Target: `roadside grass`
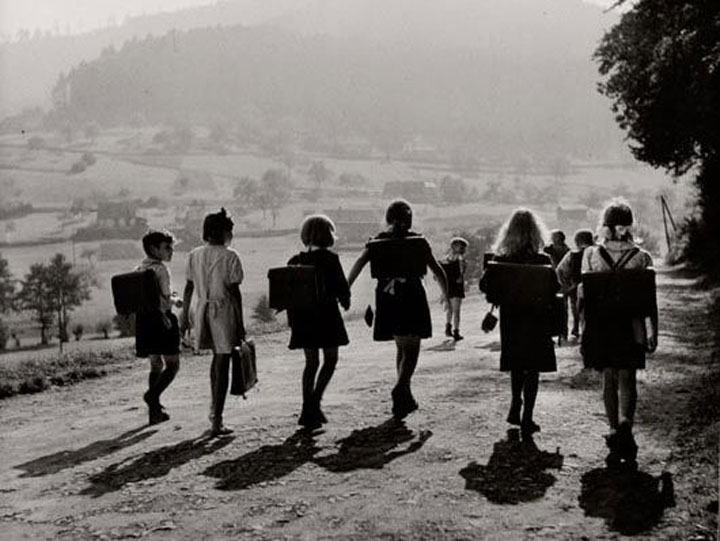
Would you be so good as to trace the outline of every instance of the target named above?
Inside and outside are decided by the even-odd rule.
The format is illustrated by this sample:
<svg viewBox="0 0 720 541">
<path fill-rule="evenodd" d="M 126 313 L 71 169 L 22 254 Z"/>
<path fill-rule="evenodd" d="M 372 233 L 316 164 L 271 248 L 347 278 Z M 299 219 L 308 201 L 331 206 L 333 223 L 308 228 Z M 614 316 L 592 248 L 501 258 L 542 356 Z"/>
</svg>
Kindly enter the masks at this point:
<svg viewBox="0 0 720 541">
<path fill-rule="evenodd" d="M 28 356 L 25 360 L 7 365 L 0 363 L 0 400 L 20 394 L 30 394 L 42 392 L 53 386 L 66 386 L 88 379 L 93 379 L 105 376 L 111 369 L 122 362 L 131 360 L 134 356 L 132 348 L 126 347 L 120 349 L 93 351 L 76 351 L 49 357 Z"/>
</svg>

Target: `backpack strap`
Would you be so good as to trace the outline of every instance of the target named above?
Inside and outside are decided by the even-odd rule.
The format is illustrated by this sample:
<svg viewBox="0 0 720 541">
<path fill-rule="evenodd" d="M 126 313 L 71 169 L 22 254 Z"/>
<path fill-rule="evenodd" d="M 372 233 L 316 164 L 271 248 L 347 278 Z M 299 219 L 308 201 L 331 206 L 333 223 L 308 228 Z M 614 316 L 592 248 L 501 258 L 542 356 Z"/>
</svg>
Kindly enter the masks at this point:
<svg viewBox="0 0 720 541">
<path fill-rule="evenodd" d="M 619 270 L 625 267 L 629 262 L 641 250 L 637 247 L 633 247 L 632 249 L 624 253 L 615 265 L 615 270 Z"/>
<path fill-rule="evenodd" d="M 609 266 L 610 270 L 615 270 L 616 263 L 612 258 L 607 250 L 604 246 L 600 245 L 598 248 L 598 252 L 607 265 Z"/>
</svg>

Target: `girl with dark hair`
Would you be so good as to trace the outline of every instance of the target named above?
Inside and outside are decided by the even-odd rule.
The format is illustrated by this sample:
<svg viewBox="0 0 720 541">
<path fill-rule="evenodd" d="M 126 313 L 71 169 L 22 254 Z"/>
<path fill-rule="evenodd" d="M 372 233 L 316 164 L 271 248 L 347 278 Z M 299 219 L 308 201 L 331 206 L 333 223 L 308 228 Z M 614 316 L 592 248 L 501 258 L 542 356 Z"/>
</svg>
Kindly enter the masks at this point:
<svg viewBox="0 0 720 541">
<path fill-rule="evenodd" d="M 320 407 L 324 392 L 332 377 L 338 360 L 338 347 L 346 345 L 350 342 L 338 306 L 338 301 L 346 311 L 350 306 L 350 291 L 338 255 L 329 249 L 335 242 L 335 226 L 326 215 L 310 215 L 304 221 L 301 228 L 301 241 L 307 249 L 294 256 L 288 261 L 288 265 L 305 265 L 315 267 L 319 279 L 323 286 L 323 297 L 317 305 L 288 309 L 288 320 L 291 328 L 290 349 L 304 349 L 305 367 L 302 378 L 303 404 L 298 423 L 308 429 L 318 428 L 327 420 Z M 320 369 L 320 352 L 321 348 L 323 352 L 323 363 Z"/>
<path fill-rule="evenodd" d="M 501 347 L 500 371 L 510 371 L 512 397 L 507 422 L 519 426 L 524 434 L 529 435 L 540 430 L 533 417 L 539 384 L 539 373 L 556 371 L 556 360 L 548 311 L 541 306 L 505 304 L 500 306 L 500 325 Z M 529 209 L 517 209 L 502 226 L 493 248 L 494 262 L 551 266 L 550 256 L 542 253 L 547 235 L 545 227 L 537 216 Z M 481 291 L 488 293 L 488 270 L 479 283 Z M 553 273 L 556 288 L 553 294 L 560 288 Z"/>
<path fill-rule="evenodd" d="M 188 312 L 194 291 L 197 301 L 194 316 L 198 349 L 212 349 L 214 355 L 210 370 L 210 378 L 212 399 L 210 416 L 212 435 L 227 435 L 233 431 L 223 423 L 223 411 L 228 388 L 230 359 L 233 348 L 240 345 L 245 336 L 241 293 L 239 287 L 243 279 L 243 270 L 239 254 L 229 246 L 233 236 L 233 221 L 223 207 L 220 212 L 206 215 L 203 224 L 203 238 L 206 244 L 191 251 L 187 261 L 181 332 L 185 332 L 190 326 Z"/>
<path fill-rule="evenodd" d="M 376 311 L 373 336 L 376 341 L 394 340 L 396 344 L 397 381 L 392 393 L 393 415 L 400 420 L 417 409 L 418 405 L 411 392 L 411 379 L 417 365 L 421 339 L 430 337 L 432 333 L 430 312 L 422 279 L 428 266 L 441 286 L 443 298 L 447 302 L 447 283 L 444 271 L 433 255 L 430 245 L 422 236 L 412 230 L 412 209 L 405 200 L 395 200 L 388 206 L 386 213 L 387 230 L 380 233 L 366 247 L 353 266 L 347 279 L 351 286 L 367 263 L 390 267 L 397 266 L 379 259 L 395 256 L 398 260 L 404 257 L 410 260 L 395 261 L 408 268 L 416 267 L 417 271 L 406 273 L 399 272 L 394 276 L 390 273 L 378 273 L 376 292 Z M 394 247 L 395 253 L 390 256 L 380 248 L 382 240 L 395 241 Z M 400 252 L 412 242 L 414 249 L 404 254 Z"/>
</svg>

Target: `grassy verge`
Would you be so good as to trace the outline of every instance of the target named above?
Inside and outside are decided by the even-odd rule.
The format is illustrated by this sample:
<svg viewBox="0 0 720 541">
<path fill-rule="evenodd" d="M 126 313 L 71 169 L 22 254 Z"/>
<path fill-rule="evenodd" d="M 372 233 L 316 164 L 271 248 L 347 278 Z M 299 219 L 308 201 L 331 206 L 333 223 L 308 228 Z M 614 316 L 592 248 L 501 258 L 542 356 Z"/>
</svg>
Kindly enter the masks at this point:
<svg viewBox="0 0 720 541">
<path fill-rule="evenodd" d="M 34 358 L 29 355 L 27 360 L 7 365 L 0 364 L 0 399 L 8 398 L 20 394 L 29 394 L 41 392 L 53 386 L 64 386 L 73 384 L 86 379 L 98 378 L 104 376 L 111 367 L 121 362 L 130 360 L 135 356 L 131 348 L 126 348 L 110 350 L 74 352 L 52 357 Z"/>
</svg>

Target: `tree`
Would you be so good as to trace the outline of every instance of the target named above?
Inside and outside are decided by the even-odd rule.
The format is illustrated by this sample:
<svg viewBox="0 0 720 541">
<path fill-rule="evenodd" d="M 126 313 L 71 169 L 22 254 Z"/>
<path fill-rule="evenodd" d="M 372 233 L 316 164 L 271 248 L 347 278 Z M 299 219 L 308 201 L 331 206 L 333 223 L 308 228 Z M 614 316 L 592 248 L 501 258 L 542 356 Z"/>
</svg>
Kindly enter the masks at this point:
<svg viewBox="0 0 720 541">
<path fill-rule="evenodd" d="M 290 184 L 286 174 L 282 169 L 269 169 L 262 175 L 260 191 L 256 199 L 261 208 L 270 210 L 272 218 L 272 226 L 275 227 L 279 211 L 290 198 Z"/>
<path fill-rule="evenodd" d="M 90 298 L 90 288 L 87 278 L 83 273 L 75 271 L 72 264 L 66 261 L 65 256 L 57 253 L 46 268 L 47 274 L 49 300 L 56 313 L 58 328 L 58 335 L 61 342 L 68 342 L 68 333 L 67 329 L 69 318 L 68 313 Z"/>
<path fill-rule="evenodd" d="M 311 181 L 315 183 L 319 187 L 326 182 L 330 175 L 330 171 L 328 170 L 323 161 L 313 161 L 308 171 L 308 175 Z"/>
<path fill-rule="evenodd" d="M 9 311 L 13 308 L 13 300 L 15 293 L 15 282 L 9 269 L 8 261 L 0 255 L 0 315 Z"/>
<path fill-rule="evenodd" d="M 15 287 L 13 278 L 8 267 L 8 261 L 0 255 L 0 316 L 14 307 L 14 299 Z M 8 328 L 0 317 L 0 350 L 4 350 L 9 336 Z"/>
<path fill-rule="evenodd" d="M 22 283 L 22 288 L 18 296 L 19 305 L 21 309 L 27 310 L 33 312 L 36 321 L 40 324 L 41 338 L 42 345 L 48 344 L 47 330 L 52 324 L 54 320 L 54 307 L 51 302 L 49 288 L 48 270 L 46 266 L 39 263 L 32 264 Z"/>
<path fill-rule="evenodd" d="M 255 206 L 255 200 L 259 192 L 259 185 L 257 181 L 249 177 L 242 177 L 236 184 L 233 190 L 233 198 L 237 199 L 241 199 L 242 206 L 246 207 Z"/>
<path fill-rule="evenodd" d="M 677 177 L 693 169 L 697 171 L 695 180 L 698 190 L 696 226 L 689 228 L 695 232 L 695 238 L 689 239 L 695 253 L 706 268 L 720 272 L 720 211 L 720 125 L 720 41 L 717 36 L 720 25 L 720 3 L 715 0 L 638 0 L 603 38 L 595 54 L 604 81 L 599 85 L 600 92 L 613 100 L 612 108 L 619 124 L 632 140 L 631 151 L 636 158 L 655 167 L 663 168 Z M 626 0 L 619 0 L 616 5 L 624 4 Z"/>
</svg>

